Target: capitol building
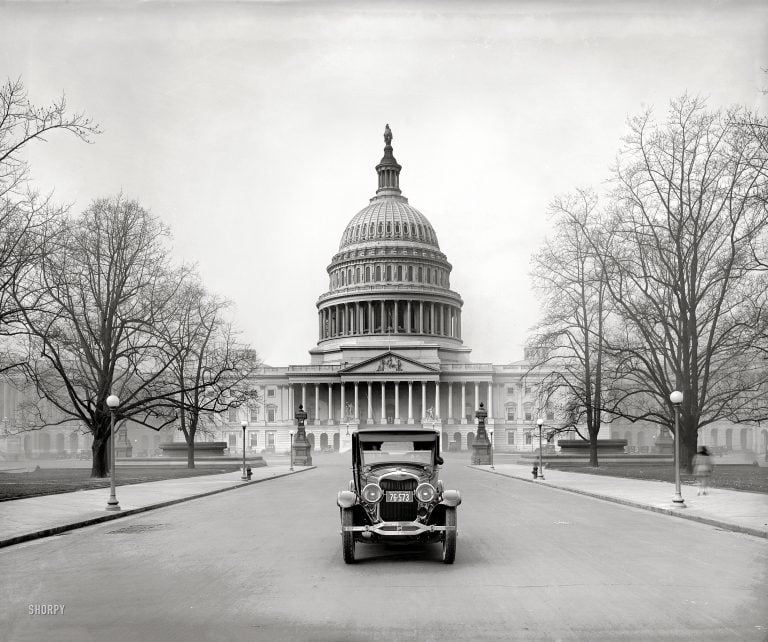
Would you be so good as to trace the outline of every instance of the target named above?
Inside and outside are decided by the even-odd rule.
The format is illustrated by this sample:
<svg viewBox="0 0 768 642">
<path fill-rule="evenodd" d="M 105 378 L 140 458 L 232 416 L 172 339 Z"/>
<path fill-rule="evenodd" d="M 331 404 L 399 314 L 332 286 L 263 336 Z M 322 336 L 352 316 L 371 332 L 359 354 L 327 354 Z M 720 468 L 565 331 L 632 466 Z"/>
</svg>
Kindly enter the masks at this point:
<svg viewBox="0 0 768 642">
<path fill-rule="evenodd" d="M 552 422 L 555 412 L 535 407 L 535 381 L 528 376 L 529 365 L 524 361 L 502 365 L 471 361 L 471 350 L 462 340 L 463 299 L 451 286 L 452 265 L 440 248 L 437 232 L 426 215 L 411 205 L 400 189 L 401 166 L 394 157 L 391 130 L 386 126 L 384 154 L 376 167 L 377 189 L 367 205 L 353 216 L 341 234 L 339 245 L 328 266 L 328 290 L 317 299 L 317 344 L 309 350 L 308 364 L 260 368 L 254 379 L 261 404 L 232 411 L 217 438 L 227 441 L 231 450 L 242 446 L 241 420 L 247 421 L 246 449 L 287 450 L 299 403 L 308 414 L 307 435 L 316 450 L 345 450 L 351 431 L 362 426 L 407 425 L 443 432 L 444 449 L 466 450 L 473 445 L 476 409 L 483 403 L 498 446 L 513 447 L 531 444 L 531 428 L 540 414 Z"/>
</svg>

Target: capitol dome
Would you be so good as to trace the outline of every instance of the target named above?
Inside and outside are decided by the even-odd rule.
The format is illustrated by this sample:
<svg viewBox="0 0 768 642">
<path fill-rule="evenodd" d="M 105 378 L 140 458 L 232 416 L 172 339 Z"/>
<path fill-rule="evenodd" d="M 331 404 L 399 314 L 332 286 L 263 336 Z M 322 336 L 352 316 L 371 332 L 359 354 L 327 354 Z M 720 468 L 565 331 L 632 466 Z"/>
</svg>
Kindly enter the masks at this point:
<svg viewBox="0 0 768 642">
<path fill-rule="evenodd" d="M 450 289 L 451 265 L 441 251 L 435 231 L 429 220 L 402 195 L 399 185 L 400 166 L 393 156 L 392 133 L 387 124 L 384 136 L 385 141 L 384 156 L 376 167 L 379 187 L 369 204 L 352 217 L 342 235 L 338 250 L 328 267 L 329 290 L 318 298 L 319 338 L 317 347 L 309 352 L 318 363 L 347 362 L 364 357 L 365 349 L 378 349 L 395 341 L 398 351 L 428 346 L 444 353 L 439 359 L 453 360 L 469 350 L 461 345 L 461 297 Z M 358 353 L 349 352 L 354 347 Z"/>
</svg>

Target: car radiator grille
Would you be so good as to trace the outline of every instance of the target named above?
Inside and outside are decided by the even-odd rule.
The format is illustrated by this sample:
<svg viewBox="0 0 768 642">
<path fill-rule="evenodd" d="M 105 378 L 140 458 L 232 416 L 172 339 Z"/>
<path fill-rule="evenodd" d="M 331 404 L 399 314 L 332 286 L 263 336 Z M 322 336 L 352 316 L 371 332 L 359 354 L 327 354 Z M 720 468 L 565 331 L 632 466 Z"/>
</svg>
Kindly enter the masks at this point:
<svg viewBox="0 0 768 642">
<path fill-rule="evenodd" d="M 405 480 L 401 481 L 389 480 L 382 480 L 380 485 L 384 494 L 384 499 L 380 505 L 380 518 L 385 521 L 412 521 L 416 519 L 417 515 L 417 504 L 415 500 L 415 490 L 418 483 L 414 480 Z M 386 502 L 386 491 L 412 491 L 414 499 L 414 502 Z"/>
</svg>

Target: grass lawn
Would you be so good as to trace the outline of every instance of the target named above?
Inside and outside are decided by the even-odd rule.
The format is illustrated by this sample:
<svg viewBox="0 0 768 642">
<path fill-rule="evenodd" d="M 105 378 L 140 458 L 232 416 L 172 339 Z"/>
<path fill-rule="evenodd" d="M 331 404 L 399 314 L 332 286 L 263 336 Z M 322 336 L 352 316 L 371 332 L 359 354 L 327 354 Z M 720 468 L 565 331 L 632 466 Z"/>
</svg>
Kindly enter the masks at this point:
<svg viewBox="0 0 768 642">
<path fill-rule="evenodd" d="M 34 471 L 14 473 L 0 472 L 0 501 L 51 494 L 110 487 L 110 478 L 90 478 L 90 466 L 79 468 L 40 468 Z M 118 467 L 116 471 L 116 481 L 119 486 L 146 482 L 239 471 L 242 467 L 234 463 L 230 464 L 205 465 L 191 470 L 183 466 L 134 466 Z"/>
<path fill-rule="evenodd" d="M 768 467 L 763 467 L 744 465 L 715 465 L 710 482 L 711 486 L 717 488 L 764 493 L 768 493 Z M 668 482 L 674 484 L 675 480 L 673 466 L 621 466 L 602 464 L 598 468 L 570 466 L 559 468 L 564 471 L 627 478 Z M 693 475 L 681 471 L 681 483 L 687 485 L 694 485 L 696 481 Z M 557 465 L 550 468 L 557 469 Z"/>
</svg>

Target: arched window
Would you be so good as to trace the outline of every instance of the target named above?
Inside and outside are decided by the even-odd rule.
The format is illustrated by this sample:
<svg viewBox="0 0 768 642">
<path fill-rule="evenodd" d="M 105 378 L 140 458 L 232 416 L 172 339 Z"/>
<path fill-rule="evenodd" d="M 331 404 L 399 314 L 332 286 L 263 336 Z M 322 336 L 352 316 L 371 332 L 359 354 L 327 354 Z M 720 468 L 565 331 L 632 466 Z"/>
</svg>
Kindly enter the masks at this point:
<svg viewBox="0 0 768 642">
<path fill-rule="evenodd" d="M 379 236 L 383 236 L 384 232 L 383 222 L 379 222 L 378 227 L 378 232 Z"/>
<path fill-rule="evenodd" d="M 402 265 L 398 265 L 397 270 L 397 278 L 398 282 L 403 280 L 403 267 Z"/>
<path fill-rule="evenodd" d="M 350 285 L 352 284 L 352 271 L 350 267 L 347 272 L 347 284 Z"/>
<path fill-rule="evenodd" d="M 371 278 L 371 271 L 370 266 L 366 266 L 365 271 L 365 280 L 366 282 L 370 282 Z"/>
<path fill-rule="evenodd" d="M 344 286 L 345 284 L 345 276 L 343 270 L 341 273 L 341 285 Z"/>
<path fill-rule="evenodd" d="M 399 236 L 400 234 L 400 224 L 399 222 L 395 222 L 395 234 Z"/>
<path fill-rule="evenodd" d="M 359 283 L 360 281 L 360 267 L 356 267 L 355 272 L 355 283 Z"/>
<path fill-rule="evenodd" d="M 386 232 L 387 236 L 391 236 L 392 234 L 392 227 L 391 222 L 388 221 L 386 224 Z"/>
<path fill-rule="evenodd" d="M 392 280 L 392 266 L 387 264 L 386 269 L 386 281 L 389 282 Z"/>
<path fill-rule="evenodd" d="M 373 237 L 375 233 L 375 225 L 372 221 L 369 226 L 369 237 Z"/>
<path fill-rule="evenodd" d="M 417 279 L 419 283 L 423 282 L 423 276 L 422 267 L 418 267 L 418 274 Z"/>
<path fill-rule="evenodd" d="M 377 265 L 375 269 L 375 280 L 378 281 L 376 282 L 381 281 L 381 266 Z"/>
<path fill-rule="evenodd" d="M 413 266 L 411 266 L 409 265 L 407 269 L 407 280 L 411 282 L 413 281 Z"/>
</svg>

